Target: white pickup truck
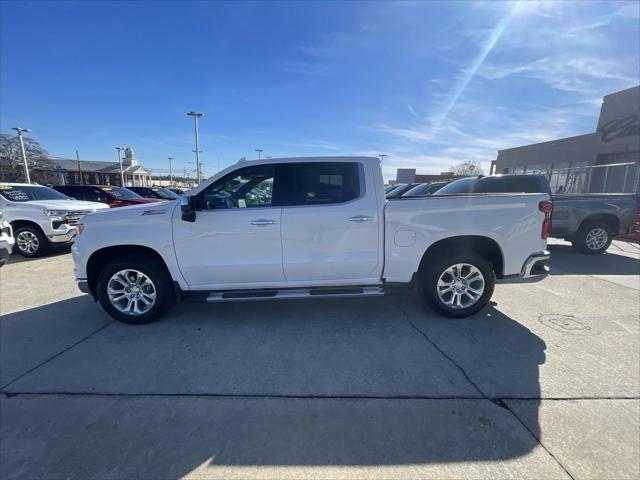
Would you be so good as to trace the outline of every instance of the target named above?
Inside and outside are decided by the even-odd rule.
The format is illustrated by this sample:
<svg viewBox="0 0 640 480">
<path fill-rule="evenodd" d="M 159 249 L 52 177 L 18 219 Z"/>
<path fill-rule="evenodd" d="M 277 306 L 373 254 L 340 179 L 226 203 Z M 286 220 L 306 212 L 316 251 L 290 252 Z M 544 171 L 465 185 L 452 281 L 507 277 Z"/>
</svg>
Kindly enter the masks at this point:
<svg viewBox="0 0 640 480">
<path fill-rule="evenodd" d="M 368 296 L 382 295 L 387 287 L 399 284 L 416 285 L 421 296 L 435 309 L 446 316 L 459 317 L 475 313 L 490 300 L 496 278 L 545 276 L 549 254 L 545 250 L 551 211 L 549 194 L 491 194 L 385 200 L 379 159 L 366 157 L 332 157 L 328 158 L 290 158 L 240 162 L 215 175 L 178 200 L 161 204 L 118 208 L 85 217 L 79 227 L 79 237 L 72 249 L 79 289 L 94 296 L 108 313 L 120 321 L 137 324 L 150 322 L 169 309 L 178 295 L 195 294 L 210 302 L 240 300 Z"/>
<path fill-rule="evenodd" d="M 51 247 L 69 245 L 75 240 L 77 233 L 77 224 L 83 216 L 97 211 L 110 208 L 109 206 L 99 202 L 78 201 L 68 197 L 48 187 L 40 185 L 15 183 L 0 183 L 0 209 L 5 219 L 12 226 L 18 253 L 28 257 L 35 257 L 47 253 Z"/>
</svg>

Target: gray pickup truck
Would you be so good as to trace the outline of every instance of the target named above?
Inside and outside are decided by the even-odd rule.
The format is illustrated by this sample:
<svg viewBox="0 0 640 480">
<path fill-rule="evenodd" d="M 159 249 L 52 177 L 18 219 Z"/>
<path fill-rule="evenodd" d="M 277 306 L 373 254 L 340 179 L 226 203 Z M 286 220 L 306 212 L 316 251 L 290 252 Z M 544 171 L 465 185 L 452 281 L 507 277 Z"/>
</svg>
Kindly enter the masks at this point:
<svg viewBox="0 0 640 480">
<path fill-rule="evenodd" d="M 638 194 L 560 194 L 552 196 L 554 206 L 552 215 L 551 236 L 571 241 L 574 248 L 582 253 L 593 254 L 603 253 L 610 245 L 614 237 L 633 233 L 638 219 Z"/>
<path fill-rule="evenodd" d="M 638 222 L 639 198 L 638 194 L 552 194 L 553 208 L 550 236 L 571 241 L 574 248 L 581 253 L 598 254 L 605 252 L 615 237 L 634 233 Z M 483 176 L 463 178 L 450 183 L 438 191 L 435 195 L 498 193 L 551 193 L 546 175 L 498 175 L 487 177 Z"/>
</svg>

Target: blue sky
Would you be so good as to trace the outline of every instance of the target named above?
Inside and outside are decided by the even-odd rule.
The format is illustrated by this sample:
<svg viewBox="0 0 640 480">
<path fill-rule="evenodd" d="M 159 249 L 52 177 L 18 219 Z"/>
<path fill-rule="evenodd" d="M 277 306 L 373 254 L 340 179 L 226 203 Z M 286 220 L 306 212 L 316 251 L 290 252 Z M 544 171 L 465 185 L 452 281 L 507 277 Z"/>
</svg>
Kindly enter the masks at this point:
<svg viewBox="0 0 640 480">
<path fill-rule="evenodd" d="M 84 159 L 114 160 L 114 145 L 132 145 L 142 163 L 160 174 L 168 169 L 166 157 L 173 156 L 175 168 L 193 169 L 193 123 L 184 113 L 194 109 L 207 113 L 201 123 L 201 146 L 205 173 L 210 174 L 244 156 L 254 159 L 257 146 L 270 156 L 294 156 L 386 153 L 385 177 L 394 177 L 396 167 L 414 167 L 423 173 L 437 173 L 462 160 L 478 160 L 487 168 L 499 149 L 594 131 L 602 95 L 640 84 L 640 3 L 635 1 L 611 2 L 369 2 L 110 2 L 1 2 L 0 18 L 0 130 L 7 134 L 14 125 L 32 128 L 34 137 L 54 155 L 73 157 L 77 148 Z"/>
</svg>

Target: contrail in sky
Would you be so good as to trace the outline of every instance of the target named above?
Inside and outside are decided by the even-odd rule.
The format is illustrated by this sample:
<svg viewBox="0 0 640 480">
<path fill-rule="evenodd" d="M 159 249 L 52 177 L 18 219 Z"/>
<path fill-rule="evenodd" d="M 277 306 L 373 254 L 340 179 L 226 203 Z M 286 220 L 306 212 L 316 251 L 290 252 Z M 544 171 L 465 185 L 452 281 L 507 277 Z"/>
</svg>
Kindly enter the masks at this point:
<svg viewBox="0 0 640 480">
<path fill-rule="evenodd" d="M 433 125 L 430 136 L 433 137 L 442 126 L 446 120 L 450 112 L 456 104 L 459 98 L 475 75 L 477 71 L 503 34 L 521 5 L 522 0 L 519 0 L 505 16 L 500 21 L 493 30 L 480 51 L 473 60 L 467 69 L 465 75 L 457 81 L 455 86 L 444 109 L 436 119 Z"/>
</svg>

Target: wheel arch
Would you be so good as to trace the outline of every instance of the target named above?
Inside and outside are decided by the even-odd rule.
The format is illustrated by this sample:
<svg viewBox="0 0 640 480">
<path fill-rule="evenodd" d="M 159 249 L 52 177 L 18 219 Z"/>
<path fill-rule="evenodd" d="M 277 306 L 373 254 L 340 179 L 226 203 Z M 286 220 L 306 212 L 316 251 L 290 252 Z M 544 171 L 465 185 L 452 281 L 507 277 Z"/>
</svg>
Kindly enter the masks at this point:
<svg viewBox="0 0 640 480">
<path fill-rule="evenodd" d="M 171 278 L 171 273 L 163 257 L 154 249 L 146 246 L 134 245 L 118 245 L 101 248 L 92 253 L 87 262 L 86 269 L 88 285 L 92 295 L 96 296 L 96 285 L 98 276 L 100 272 L 109 261 L 127 256 L 138 256 L 141 258 L 150 258 L 158 262 L 167 272 Z"/>
<path fill-rule="evenodd" d="M 616 215 L 609 213 L 600 213 L 587 216 L 582 220 L 578 229 L 581 228 L 589 223 L 597 223 L 595 222 L 603 223 L 609 226 L 614 236 L 617 236 L 620 230 L 620 223 L 619 219 Z"/>
<path fill-rule="evenodd" d="M 15 233 L 19 228 L 28 227 L 35 227 L 39 231 L 46 237 L 46 235 L 42 228 L 38 223 L 31 220 L 24 220 L 20 219 L 18 220 L 14 220 L 10 222 L 10 224 L 14 232 Z"/>
<path fill-rule="evenodd" d="M 468 251 L 479 254 L 491 263 L 497 278 L 503 278 L 504 270 L 504 258 L 502 250 L 499 245 L 494 239 L 484 236 L 458 236 L 442 239 L 430 245 L 423 255 L 419 265 L 419 273 L 427 265 L 432 258 L 436 258 L 440 255 L 453 250 Z"/>
</svg>

